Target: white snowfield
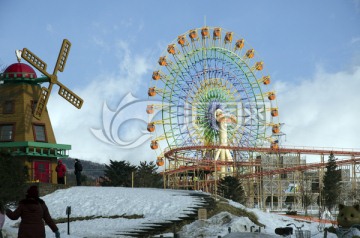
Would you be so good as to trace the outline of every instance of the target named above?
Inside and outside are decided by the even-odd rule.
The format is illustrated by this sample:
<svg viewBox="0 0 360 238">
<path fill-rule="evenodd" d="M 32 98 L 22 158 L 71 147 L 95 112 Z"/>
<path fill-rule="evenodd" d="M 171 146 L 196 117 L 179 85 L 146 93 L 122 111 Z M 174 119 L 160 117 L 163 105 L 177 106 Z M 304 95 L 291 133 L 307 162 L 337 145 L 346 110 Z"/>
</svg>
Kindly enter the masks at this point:
<svg viewBox="0 0 360 238">
<path fill-rule="evenodd" d="M 143 223 L 160 222 L 171 220 L 175 220 L 180 216 L 185 213 L 188 208 L 201 203 L 198 196 L 188 196 L 195 191 L 163 189 L 139 188 L 107 187 L 89 187 L 82 186 L 65 189 L 61 189 L 42 198 L 46 203 L 53 218 L 67 218 L 66 211 L 67 206 L 71 206 L 70 218 L 81 217 L 85 217 L 88 219 L 70 222 L 70 235 L 68 235 L 68 223 L 57 223 L 62 238 L 98 238 L 127 237 L 119 234 L 128 231 L 144 226 Z M 234 237 L 281 237 L 275 234 L 275 228 L 280 227 L 284 227 L 289 223 L 293 223 L 297 226 L 304 224 L 303 230 L 311 230 L 311 237 L 322 237 L 325 235 L 317 230 L 319 223 L 301 222 L 284 216 L 263 212 L 258 209 L 249 209 L 238 203 L 230 201 L 231 205 L 249 210 L 257 215 L 260 223 L 265 224 L 265 228 L 261 227 L 261 233 L 250 233 L 250 228 L 254 230 L 260 228 L 245 217 L 238 217 L 226 212 L 220 213 L 203 221 L 197 220 L 177 231 L 179 237 L 184 238 L 202 237 L 209 238 L 225 237 L 229 238 Z M 17 227 L 20 220 L 14 221 L 7 218 L 3 229 L 6 238 L 16 238 L 18 229 Z M 122 215 L 143 215 L 144 218 L 135 219 L 115 218 Z M 56 237 L 54 234 L 46 225 L 46 238 Z M 335 234 L 328 234 L 328 238 L 336 238 Z M 171 237 L 174 235 L 169 233 L 162 236 L 166 237 Z M 229 235 L 229 226 L 232 232 Z"/>
</svg>

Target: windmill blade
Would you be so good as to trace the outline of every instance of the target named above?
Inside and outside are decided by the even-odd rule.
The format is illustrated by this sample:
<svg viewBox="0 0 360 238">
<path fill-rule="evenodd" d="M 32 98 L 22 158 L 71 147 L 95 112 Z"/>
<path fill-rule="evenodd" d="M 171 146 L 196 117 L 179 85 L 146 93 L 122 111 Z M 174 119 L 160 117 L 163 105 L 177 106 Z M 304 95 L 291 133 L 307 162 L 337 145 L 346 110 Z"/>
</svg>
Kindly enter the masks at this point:
<svg viewBox="0 0 360 238">
<path fill-rule="evenodd" d="M 43 74 L 50 78 L 50 75 L 46 72 L 47 64 L 38 57 L 36 55 L 26 48 L 25 47 L 22 51 L 21 57 L 24 59 L 38 70 Z"/>
<path fill-rule="evenodd" d="M 59 53 L 56 65 L 54 69 L 54 70 L 53 74 L 56 75 L 57 71 L 63 72 L 67 59 L 70 49 L 71 45 L 70 41 L 69 41 L 66 39 L 64 39 L 62 45 L 62 46 Z"/>
<path fill-rule="evenodd" d="M 48 88 L 42 87 L 40 96 L 37 102 L 37 104 L 34 113 L 34 117 L 39 120 L 40 120 L 41 116 L 43 112 L 46 107 L 50 94 L 53 85 L 54 84 L 50 83 Z"/>
<path fill-rule="evenodd" d="M 82 107 L 83 101 L 82 99 L 69 89 L 65 86 L 59 82 L 56 83 L 60 86 L 60 88 L 58 94 L 61 96 L 73 105 L 79 109 Z"/>
</svg>

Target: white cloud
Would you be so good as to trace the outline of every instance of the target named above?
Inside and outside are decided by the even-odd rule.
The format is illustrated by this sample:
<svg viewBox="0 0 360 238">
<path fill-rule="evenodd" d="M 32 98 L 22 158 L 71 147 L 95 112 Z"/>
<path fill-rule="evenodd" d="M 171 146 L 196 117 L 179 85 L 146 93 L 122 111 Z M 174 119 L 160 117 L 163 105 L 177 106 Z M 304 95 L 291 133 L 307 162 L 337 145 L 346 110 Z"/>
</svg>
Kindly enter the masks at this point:
<svg viewBox="0 0 360 238">
<path fill-rule="evenodd" d="M 107 163 L 109 159 L 116 160 L 128 160 L 135 164 L 146 159 L 150 160 L 154 160 L 155 154 L 149 152 L 149 143 L 133 150 L 126 150 L 119 147 L 102 142 L 92 134 L 91 128 L 102 128 L 102 107 L 105 102 L 109 105 L 110 109 L 114 109 L 124 96 L 130 92 L 135 93 L 141 86 L 142 80 L 149 70 L 149 65 L 145 56 L 133 56 L 128 49 L 126 44 L 120 42 L 114 49 L 119 59 L 118 70 L 100 75 L 94 78 L 92 82 L 84 88 L 77 88 L 71 89 L 77 94 L 85 100 L 83 106 L 79 111 L 75 108 L 53 92 L 50 98 L 48 106 L 53 128 L 57 139 L 57 143 L 62 144 L 72 144 L 72 149 L 70 152 L 70 156 L 102 163 Z M 136 133 L 138 129 L 133 129 L 129 130 L 126 128 L 121 130 L 125 139 L 132 138 L 129 133 Z M 139 95 L 138 98 L 143 98 L 143 95 Z M 145 112 L 145 107 L 140 109 Z M 143 150 L 143 154 L 138 152 Z M 142 129 L 146 128 L 145 124 Z M 135 109 L 132 113 L 136 113 Z M 142 156 L 145 154 L 149 156 Z"/>
<path fill-rule="evenodd" d="M 354 44 L 360 42 L 360 37 L 353 37 L 351 40 L 351 44 Z"/>
<path fill-rule="evenodd" d="M 94 44 L 95 42 L 95 45 L 100 47 L 102 48 L 106 48 L 106 45 L 103 39 L 98 38 L 100 37 L 94 36 L 92 37 Z"/>
<path fill-rule="evenodd" d="M 134 23 L 133 24 L 133 19 L 131 18 L 127 19 L 123 19 L 120 21 L 120 25 L 123 27 L 128 28 L 132 27 Z"/>
<path fill-rule="evenodd" d="M 360 127 L 358 122 L 360 117 L 359 102 L 360 104 L 360 96 L 359 92 L 360 86 L 360 67 L 358 66 L 349 71 L 344 71 L 331 74 L 324 72 L 320 67 L 312 78 L 302 80 L 299 85 L 281 82 L 277 82 L 278 99 L 280 120 L 284 123 L 283 132 L 287 134 L 284 145 L 347 148 L 360 148 Z"/>
<path fill-rule="evenodd" d="M 50 33 L 55 33 L 55 31 L 52 25 L 51 24 L 47 24 L 46 27 L 46 31 L 48 31 Z"/>
</svg>

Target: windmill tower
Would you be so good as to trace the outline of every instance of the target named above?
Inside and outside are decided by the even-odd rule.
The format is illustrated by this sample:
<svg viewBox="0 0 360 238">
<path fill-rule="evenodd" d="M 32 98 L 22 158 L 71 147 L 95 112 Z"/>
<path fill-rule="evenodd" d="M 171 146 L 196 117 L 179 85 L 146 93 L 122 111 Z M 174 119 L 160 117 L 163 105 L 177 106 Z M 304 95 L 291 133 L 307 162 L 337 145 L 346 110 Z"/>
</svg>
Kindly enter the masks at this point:
<svg viewBox="0 0 360 238">
<path fill-rule="evenodd" d="M 54 84 L 60 86 L 59 95 L 76 107 L 80 109 L 83 103 L 82 99 L 58 81 L 57 74 L 58 71 L 63 72 L 70 49 L 71 44 L 66 38 L 63 42 L 53 73 L 51 74 L 47 72 L 47 64 L 26 48 L 21 51 L 16 51 L 18 62 L 13 64 L 6 68 L 0 77 L 0 151 L 4 153 L 9 153 L 23 161 L 28 174 L 29 181 L 36 181 L 48 183 L 56 183 L 56 177 L 55 169 L 58 158 L 63 158 L 68 157 L 68 152 L 71 148 L 71 145 L 61 144 L 57 144 L 48 112 L 46 106 Z M 31 66 L 20 62 L 22 57 L 25 60 L 44 75 L 39 78 Z M 41 87 L 41 83 L 48 83 L 48 87 Z"/>
</svg>

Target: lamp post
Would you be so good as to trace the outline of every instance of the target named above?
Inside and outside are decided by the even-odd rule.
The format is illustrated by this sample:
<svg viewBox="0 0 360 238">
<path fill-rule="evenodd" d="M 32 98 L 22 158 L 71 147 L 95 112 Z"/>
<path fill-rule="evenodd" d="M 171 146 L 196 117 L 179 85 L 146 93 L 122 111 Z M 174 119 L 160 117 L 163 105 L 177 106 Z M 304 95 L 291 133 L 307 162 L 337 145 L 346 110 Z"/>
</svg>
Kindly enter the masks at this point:
<svg viewBox="0 0 360 238">
<path fill-rule="evenodd" d="M 67 206 L 66 210 L 67 220 L 67 230 L 69 236 L 70 234 L 70 218 L 71 210 L 71 206 Z"/>
</svg>

